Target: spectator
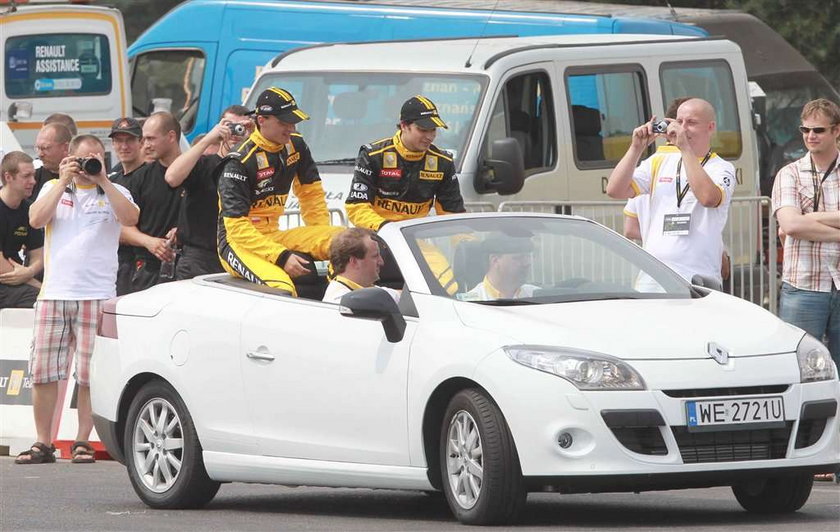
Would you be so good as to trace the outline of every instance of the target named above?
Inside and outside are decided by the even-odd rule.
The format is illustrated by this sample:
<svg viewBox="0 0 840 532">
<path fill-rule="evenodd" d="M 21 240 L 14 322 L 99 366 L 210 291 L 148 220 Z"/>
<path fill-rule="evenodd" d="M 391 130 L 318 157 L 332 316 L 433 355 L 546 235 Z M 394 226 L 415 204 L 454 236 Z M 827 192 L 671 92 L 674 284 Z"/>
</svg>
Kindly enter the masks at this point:
<svg viewBox="0 0 840 532">
<path fill-rule="evenodd" d="M 532 297 L 537 286 L 525 282 L 531 273 L 533 246 L 530 240 L 526 238 L 517 238 L 506 236 L 490 236 L 482 244 L 482 250 L 487 259 L 487 269 L 484 279 L 472 289 L 461 296 L 461 299 L 468 301 L 485 301 L 501 299 L 514 299 Z"/>
<path fill-rule="evenodd" d="M 374 233 L 370 230 L 362 228 L 349 228 L 336 235 L 330 243 L 330 261 L 336 276 L 329 284 L 323 298 L 324 302 L 338 303 L 345 294 L 357 289 L 372 287 L 379 278 L 380 269 L 384 263 L 380 253 L 379 243 L 374 239 Z M 388 292 L 395 301 L 399 303 L 400 291 L 385 287 L 379 287 Z"/>
<path fill-rule="evenodd" d="M 773 208 L 780 227 L 786 236 L 784 243 L 782 286 L 780 300 L 780 318 L 801 328 L 819 340 L 827 339 L 828 348 L 835 363 L 840 367 L 840 178 L 838 172 L 840 152 L 836 143 L 840 137 L 840 109 L 837 104 L 824 99 L 817 99 L 807 103 L 802 109 L 800 130 L 808 153 L 802 158 L 783 167 L 776 176 L 772 192 Z"/>
<path fill-rule="evenodd" d="M 688 280 L 698 273 L 722 284 L 721 272 L 723 251 L 722 236 L 735 183 L 734 166 L 711 151 L 711 140 L 716 127 L 715 112 L 711 104 L 702 99 L 692 98 L 682 103 L 678 108 L 676 120 L 669 120 L 666 134 L 653 133 L 652 120 L 634 130 L 630 147 L 610 175 L 606 191 L 611 197 L 625 199 L 641 194 L 650 194 L 650 227 L 643 247 Z M 673 146 L 663 146 L 653 155 L 636 167 L 641 156 L 650 144 L 663 135 Z"/>
<path fill-rule="evenodd" d="M 319 173 L 308 146 L 300 134 L 295 133 L 296 124 L 308 118 L 288 91 L 272 87 L 263 91 L 256 100 L 256 130 L 227 159 L 222 168 L 218 189 L 221 204 L 218 231 L 218 251 L 226 271 L 236 276 L 298 296 L 293 279 L 311 274 L 313 265 L 302 253 L 321 261 L 328 257 L 330 239 L 343 228 L 330 226 L 330 218 Z M 291 190 L 299 199 L 301 215 L 306 226 L 280 231 L 279 219 L 284 213 L 286 199 Z"/>
<path fill-rule="evenodd" d="M 4 156 L 0 165 L 0 182 L 4 185 L 0 189 L 0 308 L 32 308 L 39 292 L 40 284 L 34 277 L 43 269 L 43 231 L 30 227 L 29 218 L 30 196 L 35 184 L 35 171 L 32 158 L 20 151 L 13 151 Z M 28 265 L 24 267 L 20 253 L 24 248 Z"/>
<path fill-rule="evenodd" d="M 113 147 L 119 161 L 108 175 L 110 180 L 127 188 L 130 178 L 145 164 L 142 155 L 142 131 L 140 123 L 136 119 L 129 117 L 117 118 L 113 123 L 109 136 L 112 140 Z M 132 276 L 135 267 L 133 247 L 122 243 L 118 250 L 118 267 L 116 291 L 118 296 L 130 293 Z"/>
<path fill-rule="evenodd" d="M 69 131 L 72 137 L 78 136 L 78 128 L 73 118 L 69 115 L 62 113 L 52 113 L 43 121 L 42 125 L 45 125 L 55 123 L 65 126 Z"/>
<path fill-rule="evenodd" d="M 36 169 L 36 184 L 33 190 L 33 198 L 37 198 L 41 189 L 46 182 L 58 178 L 59 164 L 68 155 L 68 148 L 72 135 L 68 128 L 61 124 L 54 123 L 44 125 L 36 136 L 35 149 L 42 165 Z"/>
<path fill-rule="evenodd" d="M 128 188 L 140 209 L 140 218 L 136 227 L 126 227 L 122 229 L 121 242 L 135 247 L 134 266 L 129 291 L 134 292 L 148 288 L 162 281 L 160 274 L 161 261 L 174 261 L 174 234 L 179 214 L 181 189 L 171 188 L 165 180 L 166 170 L 180 154 L 179 144 L 181 133 L 179 122 L 169 112 L 155 112 L 145 122 L 142 128 L 144 144 L 153 160 L 132 176 L 128 183 Z"/>
<path fill-rule="evenodd" d="M 220 121 L 203 139 L 177 158 L 166 171 L 166 181 L 172 187 L 183 187 L 183 200 L 178 220 L 178 240 L 182 247 L 181 255 L 177 263 L 175 275 L 176 280 L 188 279 L 200 275 L 223 272 L 216 245 L 219 208 L 218 183 L 219 176 L 218 167 L 233 147 L 244 141 L 253 129 L 253 123 L 248 116 L 248 109 L 238 104 L 224 110 Z M 231 125 L 242 125 L 245 134 L 241 136 L 233 135 Z M 207 149 L 217 145 L 217 152 L 207 156 Z"/>
<path fill-rule="evenodd" d="M 87 441 L 93 426 L 90 400 L 89 367 L 102 301 L 114 297 L 117 266 L 116 254 L 121 226 L 137 223 L 138 211 L 126 189 L 109 181 L 104 170 L 104 147 L 96 136 L 82 135 L 74 138 L 69 147 L 70 156 L 61 160 L 59 178 L 45 184 L 38 198 L 30 209 L 30 225 L 35 228 L 47 228 L 45 242 L 46 269 L 44 283 L 35 308 L 34 338 L 29 367 L 32 384 L 32 399 L 37 438 L 29 450 L 17 455 L 16 464 L 37 464 L 55 461 L 51 430 L 57 397 L 58 381 L 67 378 L 71 357 L 75 354 L 75 377 L 78 384 L 78 431 L 72 449 L 73 463 L 94 462 L 94 451 Z M 83 172 L 76 157 L 94 157 L 101 163 L 100 171 L 94 176 Z"/>
</svg>

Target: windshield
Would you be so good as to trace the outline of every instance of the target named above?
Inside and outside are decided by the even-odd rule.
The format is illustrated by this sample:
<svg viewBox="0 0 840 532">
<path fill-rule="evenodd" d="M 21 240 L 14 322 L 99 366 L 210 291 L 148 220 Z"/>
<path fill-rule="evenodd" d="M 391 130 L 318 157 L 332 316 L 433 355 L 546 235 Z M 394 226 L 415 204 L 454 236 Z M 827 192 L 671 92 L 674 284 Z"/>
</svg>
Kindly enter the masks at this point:
<svg viewBox="0 0 840 532">
<path fill-rule="evenodd" d="M 484 304 L 503 305 L 533 304 L 612 299 L 673 298 L 691 298 L 693 290 L 681 277 L 635 245 L 617 234 L 593 222 L 568 218 L 530 217 L 524 215 L 512 217 L 442 217 L 432 222 L 407 227 L 402 230 L 427 281 L 433 294 Z"/>
<path fill-rule="evenodd" d="M 418 94 L 424 95 L 435 103 L 449 129 L 439 129 L 435 144 L 440 148 L 454 152 L 456 159 L 465 144 L 486 79 L 478 76 L 452 76 L 422 73 L 373 73 L 338 72 L 334 73 L 279 73 L 262 77 L 250 94 L 247 105 L 252 109 L 256 98 L 264 89 L 274 86 L 286 89 L 296 98 L 299 107 L 312 118 L 297 125 L 306 140 L 316 161 L 322 164 L 328 162 L 353 164 L 361 145 L 393 135 L 396 131 L 401 107 L 404 101 Z"/>
</svg>

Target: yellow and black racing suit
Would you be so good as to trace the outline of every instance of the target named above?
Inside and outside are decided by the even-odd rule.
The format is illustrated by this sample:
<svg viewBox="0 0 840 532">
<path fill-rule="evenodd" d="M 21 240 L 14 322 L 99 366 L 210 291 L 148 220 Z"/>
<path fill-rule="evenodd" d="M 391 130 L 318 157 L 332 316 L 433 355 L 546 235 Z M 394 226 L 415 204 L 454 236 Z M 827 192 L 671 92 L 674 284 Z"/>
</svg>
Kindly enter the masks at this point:
<svg viewBox="0 0 840 532">
<path fill-rule="evenodd" d="M 408 150 L 401 141 L 401 133 L 397 132 L 393 137 L 380 140 L 361 147 L 356 163 L 353 180 L 345 205 L 350 221 L 356 226 L 376 231 L 390 221 L 396 221 L 427 216 L 433 205 L 438 215 L 466 212 L 451 154 L 432 145 L 428 150 L 420 152 Z M 439 250 L 429 244 L 421 243 L 423 254 L 441 284 L 450 293 L 454 293 L 457 288 L 449 263 Z"/>
<path fill-rule="evenodd" d="M 330 219 L 319 174 L 308 147 L 299 134 L 293 134 L 289 143 L 285 145 L 275 144 L 265 138 L 257 130 L 235 151 L 230 153 L 222 166 L 218 187 L 220 202 L 218 233 L 218 251 L 223 267 L 230 273 L 256 283 L 268 285 L 297 295 L 292 280 L 282 267 L 293 250 L 307 253 L 319 260 L 328 259 L 330 239 L 344 228 L 330 226 Z M 301 216 L 306 226 L 280 231 L 279 224 L 290 189 L 300 201 Z"/>
</svg>

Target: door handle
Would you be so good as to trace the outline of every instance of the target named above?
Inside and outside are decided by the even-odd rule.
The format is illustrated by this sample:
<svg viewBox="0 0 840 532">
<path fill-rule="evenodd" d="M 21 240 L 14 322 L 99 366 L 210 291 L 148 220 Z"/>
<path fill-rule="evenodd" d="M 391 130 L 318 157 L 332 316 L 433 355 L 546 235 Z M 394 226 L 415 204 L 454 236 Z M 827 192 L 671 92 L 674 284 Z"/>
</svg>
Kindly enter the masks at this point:
<svg viewBox="0 0 840 532">
<path fill-rule="evenodd" d="M 246 356 L 251 359 L 269 361 L 275 360 L 275 356 L 273 354 L 260 352 L 251 351 L 246 353 Z"/>
</svg>

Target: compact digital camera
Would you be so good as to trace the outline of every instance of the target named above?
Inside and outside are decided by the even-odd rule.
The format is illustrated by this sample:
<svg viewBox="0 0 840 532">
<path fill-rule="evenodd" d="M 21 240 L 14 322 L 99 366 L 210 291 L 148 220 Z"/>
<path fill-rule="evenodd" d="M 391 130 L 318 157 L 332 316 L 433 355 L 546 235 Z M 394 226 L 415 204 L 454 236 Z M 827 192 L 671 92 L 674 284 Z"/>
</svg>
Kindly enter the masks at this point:
<svg viewBox="0 0 840 532">
<path fill-rule="evenodd" d="M 247 130 L 244 125 L 237 123 L 228 124 L 230 130 L 233 135 L 240 136 L 245 136 Z"/>
<path fill-rule="evenodd" d="M 667 130 L 669 124 L 666 120 L 662 119 L 662 120 L 657 121 L 652 124 L 652 129 L 654 133 L 665 133 Z"/>
</svg>

